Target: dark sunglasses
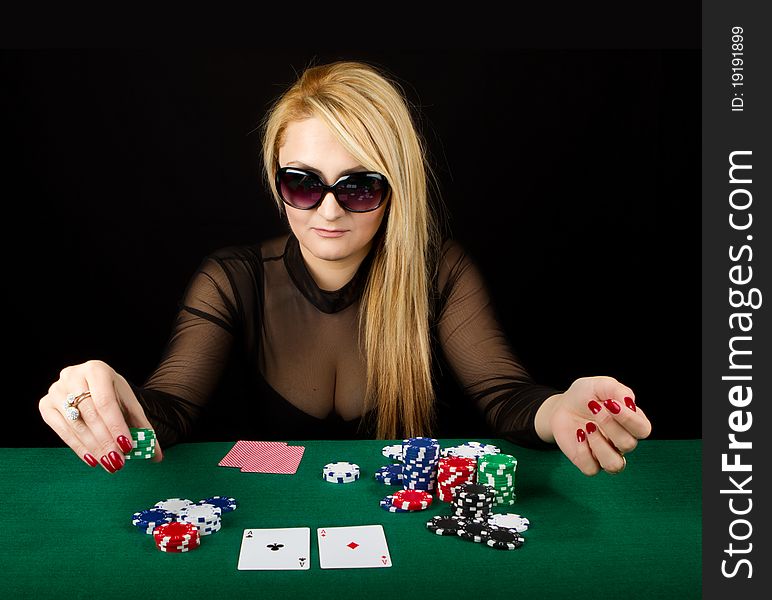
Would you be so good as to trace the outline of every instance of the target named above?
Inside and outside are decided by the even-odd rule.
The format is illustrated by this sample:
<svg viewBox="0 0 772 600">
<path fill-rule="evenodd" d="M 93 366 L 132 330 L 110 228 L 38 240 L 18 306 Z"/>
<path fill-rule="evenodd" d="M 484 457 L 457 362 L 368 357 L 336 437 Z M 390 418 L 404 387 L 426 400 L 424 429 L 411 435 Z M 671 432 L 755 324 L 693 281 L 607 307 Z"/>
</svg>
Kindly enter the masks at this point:
<svg viewBox="0 0 772 600">
<path fill-rule="evenodd" d="M 368 212 L 377 209 L 387 197 L 389 186 L 385 176 L 376 172 L 358 172 L 342 176 L 331 186 L 324 184 L 318 175 L 312 172 L 292 167 L 282 167 L 276 172 L 275 183 L 280 197 L 288 205 L 301 210 L 308 210 L 317 207 L 328 192 L 332 192 L 339 205 L 349 212 Z"/>
</svg>

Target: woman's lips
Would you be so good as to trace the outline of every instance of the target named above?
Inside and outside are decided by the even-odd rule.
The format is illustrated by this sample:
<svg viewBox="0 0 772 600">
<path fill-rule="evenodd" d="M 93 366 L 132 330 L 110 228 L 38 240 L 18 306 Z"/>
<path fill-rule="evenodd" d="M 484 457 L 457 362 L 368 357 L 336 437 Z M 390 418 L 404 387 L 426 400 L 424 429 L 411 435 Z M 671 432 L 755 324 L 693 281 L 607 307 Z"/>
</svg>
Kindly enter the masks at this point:
<svg viewBox="0 0 772 600">
<path fill-rule="evenodd" d="M 329 230 L 314 228 L 314 230 L 320 237 L 331 238 L 335 238 L 340 237 L 347 232 L 344 230 Z"/>
</svg>

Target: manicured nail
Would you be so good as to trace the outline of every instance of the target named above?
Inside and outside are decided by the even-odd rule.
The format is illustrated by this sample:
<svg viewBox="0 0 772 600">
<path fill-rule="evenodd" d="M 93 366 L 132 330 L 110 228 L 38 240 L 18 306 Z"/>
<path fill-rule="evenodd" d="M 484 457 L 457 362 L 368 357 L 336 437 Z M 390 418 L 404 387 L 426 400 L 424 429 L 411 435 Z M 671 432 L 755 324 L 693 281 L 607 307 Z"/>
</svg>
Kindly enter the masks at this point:
<svg viewBox="0 0 772 600">
<path fill-rule="evenodd" d="M 635 412 L 637 410 L 636 407 L 635 403 L 632 398 L 628 397 L 625 397 L 624 400 L 626 406 L 631 410 Z"/>
<path fill-rule="evenodd" d="M 107 471 L 111 473 L 115 473 L 117 471 L 116 470 L 110 462 L 110 461 L 107 456 L 102 456 L 100 460 L 101 463 Z"/>
<path fill-rule="evenodd" d="M 124 464 L 124 460 L 116 451 L 111 451 L 108 455 L 111 463 L 116 470 L 118 470 L 122 468 Z"/>
<path fill-rule="evenodd" d="M 130 440 L 125 436 L 122 435 L 117 438 L 117 442 L 124 453 L 129 453 L 132 449 L 132 444 Z"/>
<path fill-rule="evenodd" d="M 616 414 L 620 413 L 621 407 L 612 399 L 606 399 L 603 404 L 611 413 Z"/>
<path fill-rule="evenodd" d="M 577 439 L 580 443 L 584 442 L 586 438 L 585 432 L 580 428 L 578 428 L 576 433 Z"/>
<path fill-rule="evenodd" d="M 586 423 L 586 428 L 587 434 L 591 434 L 595 432 L 597 428 L 595 424 L 591 422 Z"/>
<path fill-rule="evenodd" d="M 601 405 L 597 402 L 593 400 L 588 403 L 589 408 L 593 414 L 598 414 L 601 410 L 602 409 Z"/>
<path fill-rule="evenodd" d="M 86 453 L 83 458 L 87 463 L 90 467 L 96 467 L 98 463 L 98 462 L 94 456 L 89 453 Z"/>
</svg>

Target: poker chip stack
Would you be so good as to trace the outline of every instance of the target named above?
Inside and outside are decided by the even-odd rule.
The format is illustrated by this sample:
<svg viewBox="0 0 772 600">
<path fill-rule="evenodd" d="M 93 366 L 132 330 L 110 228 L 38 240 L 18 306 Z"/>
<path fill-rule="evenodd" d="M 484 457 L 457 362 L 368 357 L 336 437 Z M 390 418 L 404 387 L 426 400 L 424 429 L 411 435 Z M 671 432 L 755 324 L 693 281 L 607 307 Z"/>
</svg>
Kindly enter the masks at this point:
<svg viewBox="0 0 772 600">
<path fill-rule="evenodd" d="M 453 515 L 468 520 L 486 520 L 491 512 L 495 496 L 495 492 L 491 486 L 483 484 L 466 483 L 458 486 L 456 493 L 452 499 Z"/>
<path fill-rule="evenodd" d="M 330 483 L 336 483 L 340 484 L 347 483 L 352 483 L 356 481 L 360 478 L 360 466 L 354 463 L 340 461 L 340 462 L 329 463 L 324 466 L 322 475 L 324 480 Z"/>
<path fill-rule="evenodd" d="M 502 527 L 491 521 L 471 519 L 450 515 L 437 515 L 425 523 L 428 530 L 438 535 L 458 537 L 464 540 L 479 543 L 483 543 L 489 547 L 502 550 L 514 550 L 520 548 L 524 543 L 525 539 L 515 527 Z M 514 520 L 509 519 L 507 523 L 514 524 Z M 505 515 L 509 517 L 519 517 L 519 515 Z M 525 527 L 527 530 L 527 519 L 523 519 L 526 523 Z M 517 524 L 522 527 L 522 521 Z"/>
<path fill-rule="evenodd" d="M 518 460 L 513 456 L 508 454 L 486 454 L 479 458 L 477 470 L 477 481 L 491 486 L 495 492 L 495 504 L 500 505 L 513 505 L 516 499 L 515 486 L 515 474 Z"/>
<path fill-rule="evenodd" d="M 376 470 L 374 476 L 377 481 L 385 485 L 403 485 L 403 466 L 400 462 L 393 464 L 383 466 Z"/>
<path fill-rule="evenodd" d="M 153 536 L 157 547 L 161 552 L 176 553 L 183 553 L 200 547 L 200 531 L 195 525 L 185 522 L 178 522 L 173 522 L 160 525 L 153 530 Z"/>
<path fill-rule="evenodd" d="M 132 440 L 132 450 L 124 454 L 125 460 L 136 459 L 148 459 L 153 458 L 155 452 L 156 440 L 155 434 L 152 429 L 142 428 L 130 428 Z"/>
<path fill-rule="evenodd" d="M 465 483 L 475 483 L 477 466 L 477 461 L 475 458 L 450 455 L 439 459 L 438 464 L 438 473 L 437 477 L 438 497 L 441 501 L 447 502 L 451 502 L 459 486 Z"/>
<path fill-rule="evenodd" d="M 236 510 L 237 502 L 235 498 L 224 496 L 212 496 L 195 503 L 186 498 L 171 498 L 157 502 L 152 508 L 133 513 L 132 524 L 145 534 L 152 534 L 159 550 L 166 552 L 186 552 L 199 547 L 201 536 L 215 533 L 222 528 L 222 514 Z"/>
<path fill-rule="evenodd" d="M 418 490 L 432 492 L 435 488 L 438 469 L 438 460 L 440 456 L 440 445 L 436 439 L 424 437 L 415 437 L 403 440 L 402 448 L 403 466 L 403 488 L 407 490 Z"/>
</svg>

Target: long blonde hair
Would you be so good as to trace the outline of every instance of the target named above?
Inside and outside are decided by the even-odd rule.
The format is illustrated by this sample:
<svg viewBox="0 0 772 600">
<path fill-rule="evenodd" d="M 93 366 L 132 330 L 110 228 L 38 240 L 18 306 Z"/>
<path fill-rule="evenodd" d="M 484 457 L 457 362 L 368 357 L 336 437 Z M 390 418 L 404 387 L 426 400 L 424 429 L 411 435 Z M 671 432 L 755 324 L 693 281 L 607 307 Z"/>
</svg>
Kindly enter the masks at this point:
<svg viewBox="0 0 772 600">
<path fill-rule="evenodd" d="M 376 438 L 385 439 L 432 434 L 436 422 L 435 399 L 432 377 L 432 354 L 430 325 L 433 321 L 436 275 L 440 250 L 447 223 L 439 195 L 430 196 L 430 185 L 439 190 L 428 156 L 428 152 L 412 118 L 407 98 L 400 83 L 383 68 L 357 61 L 340 61 L 307 67 L 292 86 L 272 104 L 261 123 L 263 170 L 266 185 L 271 191 L 279 211 L 283 215 L 284 206 L 275 188 L 274 178 L 287 123 L 316 116 L 323 121 L 351 155 L 367 169 L 383 173 L 390 184 L 391 194 L 381 230 L 374 240 L 372 265 L 362 296 L 358 313 L 359 347 L 364 353 L 367 375 L 365 411 L 374 410 Z"/>
</svg>

